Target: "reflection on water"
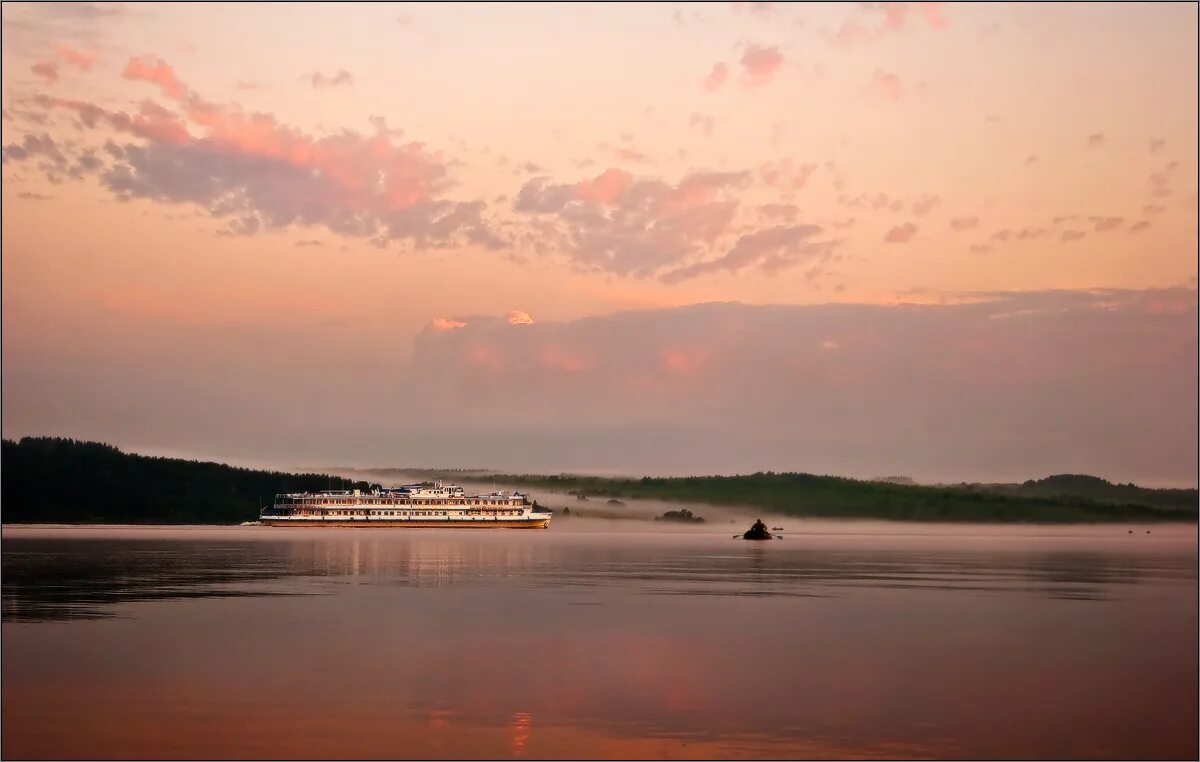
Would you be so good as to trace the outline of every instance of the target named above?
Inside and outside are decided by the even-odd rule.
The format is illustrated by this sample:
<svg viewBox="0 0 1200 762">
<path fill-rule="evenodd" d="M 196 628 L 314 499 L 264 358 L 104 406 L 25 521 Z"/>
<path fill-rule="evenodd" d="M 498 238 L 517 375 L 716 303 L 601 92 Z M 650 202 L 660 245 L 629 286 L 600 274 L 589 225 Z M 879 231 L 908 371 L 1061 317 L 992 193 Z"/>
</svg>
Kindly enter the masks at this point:
<svg viewBox="0 0 1200 762">
<path fill-rule="evenodd" d="M 1196 561 L 1195 526 L 1130 538 L 1092 527 L 1057 535 L 1013 535 L 1000 528 L 900 536 L 881 531 L 800 535 L 764 545 L 731 541 L 725 533 L 501 532 L 226 529 L 6 529 L 3 542 L 3 755 L 12 757 L 637 757 L 1193 757 L 1197 754 Z"/>
</svg>

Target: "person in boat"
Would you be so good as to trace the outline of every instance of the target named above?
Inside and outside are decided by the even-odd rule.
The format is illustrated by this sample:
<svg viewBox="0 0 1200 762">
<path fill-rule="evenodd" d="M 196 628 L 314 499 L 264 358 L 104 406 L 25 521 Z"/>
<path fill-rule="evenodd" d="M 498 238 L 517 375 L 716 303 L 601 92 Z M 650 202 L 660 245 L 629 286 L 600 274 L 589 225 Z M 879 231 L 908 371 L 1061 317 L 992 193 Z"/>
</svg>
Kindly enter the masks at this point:
<svg viewBox="0 0 1200 762">
<path fill-rule="evenodd" d="M 767 527 L 759 518 L 752 527 L 743 535 L 744 539 L 771 539 L 772 535 L 768 532 Z"/>
</svg>

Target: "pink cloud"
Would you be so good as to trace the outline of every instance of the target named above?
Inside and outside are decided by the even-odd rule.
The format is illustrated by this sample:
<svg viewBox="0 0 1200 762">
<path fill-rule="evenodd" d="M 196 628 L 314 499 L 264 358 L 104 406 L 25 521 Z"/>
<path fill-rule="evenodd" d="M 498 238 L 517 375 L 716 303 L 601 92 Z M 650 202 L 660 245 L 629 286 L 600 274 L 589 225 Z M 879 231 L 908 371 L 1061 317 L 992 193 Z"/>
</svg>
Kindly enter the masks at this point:
<svg viewBox="0 0 1200 762">
<path fill-rule="evenodd" d="M 776 74 L 782 65 L 784 58 L 776 47 L 771 47 L 751 45 L 744 52 L 740 61 L 743 68 L 743 81 L 746 87 L 758 87 L 768 84 Z"/>
<path fill-rule="evenodd" d="M 906 243 L 912 240 L 919 228 L 913 223 L 904 223 L 904 224 L 890 228 L 883 240 L 888 243 Z"/>
<path fill-rule="evenodd" d="M 978 226 L 979 220 L 977 217 L 961 217 L 959 218 L 955 218 L 950 221 L 950 226 L 953 231 L 963 231 L 972 229 Z"/>
<path fill-rule="evenodd" d="M 56 53 L 60 60 L 78 69 L 85 71 L 91 70 L 96 60 L 96 54 L 78 50 L 64 44 L 59 44 L 56 49 Z"/>
<path fill-rule="evenodd" d="M 724 62 L 715 63 L 710 72 L 706 75 L 702 81 L 702 85 L 705 91 L 710 92 L 716 91 L 724 85 L 728 76 L 728 67 Z"/>
<path fill-rule="evenodd" d="M 132 58 L 124 70 L 122 76 L 126 79 L 134 81 L 143 81 L 156 85 L 160 89 L 164 96 L 172 100 L 182 100 L 187 93 L 187 88 L 178 78 L 173 68 L 160 59 L 153 57 Z"/>
<path fill-rule="evenodd" d="M 1104 133 L 1095 133 L 1088 136 L 1086 143 L 1087 147 L 1102 147 L 1105 143 L 1106 139 Z"/>
<path fill-rule="evenodd" d="M 530 314 L 524 310 L 514 309 L 507 314 L 506 319 L 507 323 L 511 325 L 533 325 L 534 321 Z"/>
<path fill-rule="evenodd" d="M 942 14 L 942 9 L 946 3 L 940 2 L 920 2 L 915 4 L 920 9 L 928 27 L 932 29 L 939 29 L 943 28 L 948 24 Z"/>
<path fill-rule="evenodd" d="M 612 205 L 616 203 L 633 182 L 634 178 L 630 173 L 614 168 L 606 171 L 592 180 L 582 180 L 574 187 L 574 196 L 582 200 L 601 205 Z"/>
<path fill-rule="evenodd" d="M 371 136 L 346 130 L 318 139 L 263 113 L 246 113 L 239 105 L 208 102 L 189 89 L 161 58 L 133 58 L 122 72 L 125 79 L 151 83 L 176 104 L 178 112 L 146 99 L 133 114 L 109 110 L 91 103 L 38 96 L 36 103 L 45 108 L 72 111 L 86 129 L 106 128 L 146 141 L 123 144 L 108 141 L 109 164 L 92 168 L 103 186 L 120 198 L 145 198 L 162 202 L 199 204 L 214 216 L 232 221 L 226 232 L 243 235 L 290 225 L 321 225 L 340 235 L 371 237 L 378 243 L 407 238 L 432 247 L 465 241 L 497 249 L 505 244 L 482 219 L 483 201 L 452 201 L 439 197 L 448 184 L 446 162 L 419 143 L 395 144 L 395 130 L 379 129 Z"/>
<path fill-rule="evenodd" d="M 1149 151 L 1151 154 L 1155 154 L 1165 147 L 1166 140 L 1159 138 L 1155 138 L 1148 141 Z"/>
<path fill-rule="evenodd" d="M 868 36 L 868 30 L 862 25 L 852 20 L 848 19 L 841 24 L 834 36 L 834 40 L 841 45 L 845 47 L 851 47 Z"/>
<path fill-rule="evenodd" d="M 916 17 L 922 19 L 927 27 L 935 30 L 944 28 L 947 24 L 941 10 L 946 3 L 938 2 L 877 2 L 873 3 L 863 3 L 859 6 L 867 11 L 881 13 L 875 32 L 876 37 L 907 28 L 910 19 Z M 843 30 L 850 24 L 858 26 L 855 21 L 849 20 L 842 25 Z M 852 35 L 857 39 L 865 36 L 856 32 Z M 838 37 L 843 37 L 840 29 Z M 915 9 L 916 13 L 909 13 Z"/>
<path fill-rule="evenodd" d="M 1151 226 L 1151 222 L 1145 220 L 1141 220 L 1136 223 L 1130 227 L 1129 231 L 1131 234 L 1140 232 L 1147 229 Z"/>
<path fill-rule="evenodd" d="M 1059 237 L 1060 242 L 1067 243 L 1080 240 L 1086 237 L 1087 233 L 1083 231 L 1073 230 L 1064 230 Z"/>
</svg>

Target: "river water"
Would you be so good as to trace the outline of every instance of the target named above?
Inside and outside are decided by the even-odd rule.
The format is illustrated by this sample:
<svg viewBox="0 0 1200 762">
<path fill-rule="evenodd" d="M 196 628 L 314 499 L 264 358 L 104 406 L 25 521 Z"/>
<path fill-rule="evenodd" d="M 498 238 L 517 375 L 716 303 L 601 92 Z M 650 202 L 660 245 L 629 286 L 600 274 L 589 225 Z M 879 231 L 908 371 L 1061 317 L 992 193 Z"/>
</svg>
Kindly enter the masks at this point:
<svg viewBox="0 0 1200 762">
<path fill-rule="evenodd" d="M 782 540 L 758 543 L 730 539 L 738 524 L 683 526 L 561 517 L 547 531 L 165 527 L 3 527 L 3 756 L 89 758 L 507 758 L 816 757 L 1195 758 L 1197 754 L 1197 526 L 981 526 L 789 521 Z"/>
</svg>

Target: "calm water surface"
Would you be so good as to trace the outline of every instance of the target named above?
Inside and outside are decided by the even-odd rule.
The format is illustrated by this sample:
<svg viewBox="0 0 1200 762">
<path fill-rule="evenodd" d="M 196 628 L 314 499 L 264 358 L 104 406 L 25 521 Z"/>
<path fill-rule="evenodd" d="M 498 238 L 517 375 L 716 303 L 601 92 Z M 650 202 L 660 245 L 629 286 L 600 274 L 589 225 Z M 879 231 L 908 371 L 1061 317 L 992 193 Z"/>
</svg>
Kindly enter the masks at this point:
<svg viewBox="0 0 1200 762">
<path fill-rule="evenodd" d="M 1195 758 L 1197 754 L 1197 527 L 1068 527 L 986 527 L 790 522 L 784 541 L 736 542 L 720 527 L 653 533 L 630 523 L 573 519 L 546 531 L 358 530 L 240 528 L 5 527 L 3 531 L 3 756 L 12 757 L 139 758 L 604 757 L 818 757 Z"/>
</svg>

